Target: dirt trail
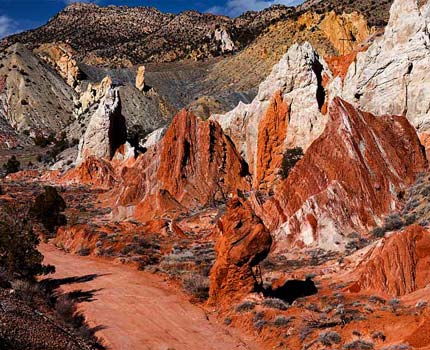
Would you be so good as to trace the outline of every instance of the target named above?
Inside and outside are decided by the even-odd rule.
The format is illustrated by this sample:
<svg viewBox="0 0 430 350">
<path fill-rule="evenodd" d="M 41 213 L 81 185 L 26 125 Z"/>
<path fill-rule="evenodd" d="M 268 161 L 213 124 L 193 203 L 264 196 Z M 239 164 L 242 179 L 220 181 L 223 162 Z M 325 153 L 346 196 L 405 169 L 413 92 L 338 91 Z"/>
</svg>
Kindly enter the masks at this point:
<svg viewBox="0 0 430 350">
<path fill-rule="evenodd" d="M 56 266 L 57 272 L 52 278 L 60 278 L 79 277 L 96 274 L 97 277 L 87 282 L 63 285 L 62 289 L 66 291 L 79 290 L 96 290 L 93 302 L 83 302 L 80 306 L 92 326 L 102 326 L 107 327 L 98 333 L 109 345 L 111 350 L 138 350 L 142 349 L 161 350 L 231 350 L 235 349 L 244 350 L 263 350 L 250 340 L 227 329 L 216 321 L 208 318 L 202 309 L 189 303 L 184 295 L 178 290 L 170 290 L 160 277 L 122 265 L 116 265 L 108 261 L 87 257 L 81 257 L 67 254 L 50 245 L 42 244 L 39 249 L 45 255 L 45 262 Z"/>
</svg>

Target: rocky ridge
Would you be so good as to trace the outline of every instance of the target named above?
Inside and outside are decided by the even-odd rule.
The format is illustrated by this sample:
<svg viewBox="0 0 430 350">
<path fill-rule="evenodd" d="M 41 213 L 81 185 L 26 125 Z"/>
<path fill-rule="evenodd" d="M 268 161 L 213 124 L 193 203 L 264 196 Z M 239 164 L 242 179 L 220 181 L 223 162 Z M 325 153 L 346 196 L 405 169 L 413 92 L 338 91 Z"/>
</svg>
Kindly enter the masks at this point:
<svg viewBox="0 0 430 350">
<path fill-rule="evenodd" d="M 285 104 L 288 109 L 288 113 L 281 116 L 285 124 L 288 118 L 288 125 L 285 129 L 283 139 L 279 140 L 283 152 L 288 148 L 301 147 L 305 150 L 324 130 L 326 119 L 323 115 L 322 110 L 325 103 L 326 95 L 323 85 L 323 81 L 331 78 L 331 73 L 324 61 L 316 52 L 308 42 L 302 45 L 293 45 L 274 68 L 268 78 L 260 85 L 258 94 L 251 104 L 240 103 L 235 109 L 224 115 L 216 115 L 212 118 L 218 121 L 226 133 L 233 141 L 243 157 L 248 163 L 252 174 L 256 173 L 257 160 L 256 159 L 258 150 L 255 146 L 258 142 L 259 125 L 270 107 L 272 97 L 278 92 L 278 102 Z"/>
</svg>

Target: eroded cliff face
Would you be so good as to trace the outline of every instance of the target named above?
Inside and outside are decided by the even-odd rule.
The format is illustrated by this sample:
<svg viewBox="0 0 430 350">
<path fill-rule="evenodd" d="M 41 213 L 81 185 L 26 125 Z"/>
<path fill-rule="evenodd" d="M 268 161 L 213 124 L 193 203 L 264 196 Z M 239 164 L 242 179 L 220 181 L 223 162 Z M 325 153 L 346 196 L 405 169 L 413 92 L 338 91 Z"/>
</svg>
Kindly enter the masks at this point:
<svg viewBox="0 0 430 350">
<path fill-rule="evenodd" d="M 281 167 L 284 151 L 284 142 L 287 134 L 289 117 L 290 117 L 289 106 L 283 100 L 281 92 L 277 92 L 272 98 L 265 115 L 258 126 L 257 154 L 256 161 L 256 173 L 254 177 L 253 186 L 255 189 L 268 190 L 274 187 L 278 178 L 278 174 Z"/>
<path fill-rule="evenodd" d="M 123 169 L 121 183 L 114 191 L 113 198 L 118 198 L 119 211 L 128 212 L 135 206 L 135 217 L 147 217 L 155 213 L 161 215 L 170 208 L 191 210 L 205 206 L 224 202 L 239 190 L 246 191 L 250 189 L 250 180 L 246 164 L 237 152 L 231 142 L 224 134 L 218 123 L 211 121 L 204 122 L 184 110 L 176 116 L 163 138 L 138 159 L 133 167 Z"/>
<path fill-rule="evenodd" d="M 72 88 L 45 63 L 20 44 L 16 44 L 0 52 L 0 115 L 8 125 L 20 133 L 26 131 L 32 136 L 43 133 L 46 135 L 62 131 L 73 119 L 72 113 L 75 94 Z"/>
<path fill-rule="evenodd" d="M 343 93 L 344 98 L 366 111 L 376 114 L 406 115 L 408 119 L 417 129 L 421 133 L 428 133 L 430 129 L 430 120 L 428 96 L 430 89 L 430 57 L 428 53 L 430 42 L 429 30 L 430 26 L 430 3 L 414 0 L 395 0 L 390 12 L 390 19 L 384 35 L 376 40 L 367 51 L 358 54 L 356 62 L 352 63 L 345 78 Z"/>
<path fill-rule="evenodd" d="M 249 164 L 250 171 L 254 176 L 257 172 L 258 142 L 259 133 L 265 126 L 259 127 L 260 123 L 267 124 L 264 116 L 272 114 L 273 103 L 282 103 L 288 106 L 289 113 L 280 115 L 281 119 L 289 118 L 287 130 L 282 140 L 277 141 L 278 145 L 282 142 L 282 149 L 301 147 L 306 150 L 313 141 L 322 133 L 327 119 L 322 113 L 326 100 L 326 94 L 323 82 L 331 78 L 331 73 L 322 58 L 321 59 L 308 42 L 302 45 L 293 45 L 277 65 L 276 64 L 268 78 L 260 85 L 257 97 L 248 105 L 241 103 L 232 111 L 224 115 L 217 115 L 212 118 L 218 121 L 225 132 L 233 141 L 240 153 Z M 282 123 L 286 123 L 285 119 Z"/>
<path fill-rule="evenodd" d="M 426 287 L 430 282 L 430 276 L 428 273 L 430 266 L 430 234 L 427 229 L 417 225 L 409 227 L 401 232 L 397 232 L 379 242 L 364 256 L 363 260 L 357 268 L 355 272 L 358 280 L 350 289 L 354 292 L 367 291 L 375 292 L 392 297 L 397 297 L 409 294 Z"/>
<path fill-rule="evenodd" d="M 53 67 L 67 83 L 71 88 L 78 90 L 78 86 L 80 82 L 84 77 L 83 72 L 79 68 L 77 63 L 74 58 L 77 54 L 69 44 L 58 42 L 60 43 L 50 43 L 42 44 L 33 51 Z"/>
<path fill-rule="evenodd" d="M 256 283 L 252 268 L 264 259 L 270 251 L 272 240 L 271 235 L 262 222 L 254 213 L 249 203 L 238 198 L 234 198 L 228 203 L 226 213 L 219 221 L 217 231 L 215 236 L 218 237 L 216 248 L 217 256 L 216 262 L 211 271 L 211 286 L 209 303 L 216 305 L 220 308 L 228 308 L 233 303 L 240 300 L 249 293 L 255 291 Z"/>
<path fill-rule="evenodd" d="M 365 233 L 379 221 L 382 215 L 396 209 L 397 199 L 403 190 L 414 182 L 417 175 L 427 169 L 427 162 L 414 129 L 404 117 L 392 116 L 377 117 L 360 111 L 339 98 L 334 98 L 329 110 L 329 121 L 324 132 L 310 147 L 302 159 L 293 169 L 288 178 L 276 187 L 274 196 L 264 203 L 255 195 L 254 200 L 257 213 L 273 233 L 276 244 L 275 248 L 279 251 L 291 246 L 316 245 L 324 249 L 339 250 L 346 244 L 346 235 L 354 231 Z"/>
<path fill-rule="evenodd" d="M 119 96 L 119 92 L 117 88 L 109 88 L 104 96 L 101 100 L 100 104 L 96 111 L 91 118 L 85 133 L 81 139 L 79 145 L 78 156 L 76 162 L 78 165 L 85 159 L 91 156 L 102 159 L 112 159 L 115 153 L 120 146 L 124 145 L 127 139 L 127 133 L 126 122 L 121 110 L 121 102 Z"/>
</svg>

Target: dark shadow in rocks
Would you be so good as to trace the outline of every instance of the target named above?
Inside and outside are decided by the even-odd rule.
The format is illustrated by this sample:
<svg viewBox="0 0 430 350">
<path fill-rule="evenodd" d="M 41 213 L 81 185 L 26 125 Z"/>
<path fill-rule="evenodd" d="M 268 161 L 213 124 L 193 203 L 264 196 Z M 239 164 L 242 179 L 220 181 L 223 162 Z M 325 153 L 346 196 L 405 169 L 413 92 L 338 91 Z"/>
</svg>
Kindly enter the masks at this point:
<svg viewBox="0 0 430 350">
<path fill-rule="evenodd" d="M 97 294 L 96 293 L 104 289 L 96 289 L 85 291 L 81 290 L 77 290 L 67 293 L 66 296 L 78 303 L 85 302 L 91 302 L 97 300 L 93 297 Z"/>
<path fill-rule="evenodd" d="M 70 277 L 58 279 L 47 278 L 43 280 L 40 282 L 40 286 L 45 290 L 51 292 L 63 285 L 73 284 L 78 283 L 82 283 L 89 282 L 96 279 L 96 278 L 108 275 L 109 274 L 89 274 L 91 275 L 77 276 Z"/>
<path fill-rule="evenodd" d="M 262 290 L 264 296 L 269 297 L 281 299 L 285 301 L 290 304 L 294 302 L 297 299 L 304 297 L 313 295 L 318 293 L 318 289 L 316 287 L 314 282 L 309 277 L 305 281 L 299 280 L 289 280 L 283 285 L 273 290 L 269 287 Z"/>
<path fill-rule="evenodd" d="M 119 147 L 125 144 L 127 140 L 127 133 L 126 120 L 122 113 L 122 107 L 121 102 L 119 99 L 117 108 L 115 109 L 110 117 L 110 122 L 108 135 L 109 139 L 110 151 L 110 156 L 111 160 L 114 157 L 115 153 Z"/>
</svg>

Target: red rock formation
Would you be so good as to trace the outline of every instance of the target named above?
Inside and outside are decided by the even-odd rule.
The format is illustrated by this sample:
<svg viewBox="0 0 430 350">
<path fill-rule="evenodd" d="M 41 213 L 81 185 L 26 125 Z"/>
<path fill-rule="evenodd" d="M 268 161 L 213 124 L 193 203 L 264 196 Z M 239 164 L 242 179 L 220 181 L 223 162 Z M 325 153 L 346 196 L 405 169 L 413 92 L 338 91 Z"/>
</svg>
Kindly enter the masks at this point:
<svg viewBox="0 0 430 350">
<path fill-rule="evenodd" d="M 152 215 L 161 215 L 169 208 L 176 211 L 182 208 L 190 210 L 220 201 L 225 201 L 238 190 L 250 190 L 246 165 L 231 142 L 224 134 L 218 123 L 211 121 L 204 122 L 184 110 L 176 116 L 161 142 L 153 147 L 135 162 L 132 167 L 123 169 L 121 184 L 113 191 L 112 197 L 119 198 L 117 204 L 124 206 L 136 206 L 136 217 L 146 218 Z M 168 208 L 164 208 L 161 203 L 168 204 Z"/>
<path fill-rule="evenodd" d="M 402 232 L 398 232 L 380 242 L 367 253 L 363 260 L 357 268 L 358 280 L 351 289 L 356 292 L 363 290 L 373 291 L 393 297 L 406 295 L 427 286 L 430 282 L 430 236 L 430 232 L 417 225 L 409 227 Z"/>
<path fill-rule="evenodd" d="M 60 182 L 65 183 L 75 183 L 89 185 L 93 187 L 98 188 L 110 189 L 117 183 L 115 171 L 110 162 L 102 159 L 96 158 L 91 156 L 85 159 L 78 167 L 74 168 L 69 171 L 61 178 Z"/>
<path fill-rule="evenodd" d="M 211 281 L 210 290 L 210 303 L 216 304 L 222 308 L 224 303 L 228 307 L 235 301 L 241 300 L 242 297 L 253 291 L 255 284 L 255 279 L 252 272 L 252 267 L 257 264 L 266 257 L 270 250 L 272 240 L 270 234 L 267 230 L 262 222 L 254 213 L 249 203 L 239 199 L 235 198 L 228 203 L 226 214 L 220 220 L 218 224 L 218 231 L 219 239 L 215 247 L 217 255 L 216 263 L 211 271 L 210 277 Z"/>
<path fill-rule="evenodd" d="M 391 116 L 376 117 L 368 113 L 357 111 L 349 104 L 336 97 L 330 107 L 330 121 L 322 135 L 310 146 L 303 159 L 299 161 L 286 180 L 277 186 L 274 197 L 263 204 L 254 196 L 253 201 L 258 215 L 263 218 L 266 225 L 270 230 L 276 230 L 275 235 L 278 249 L 295 244 L 317 245 L 330 249 L 340 249 L 345 242 L 344 236 L 353 231 L 364 232 L 375 224 L 379 217 L 396 208 L 398 194 L 414 181 L 417 174 L 427 169 L 427 162 L 415 131 L 405 117 Z"/>
<path fill-rule="evenodd" d="M 257 164 L 256 174 L 254 180 L 254 188 L 265 189 L 272 187 L 275 181 L 277 172 L 281 166 L 284 150 L 284 143 L 287 133 L 289 113 L 289 106 L 283 100 L 282 94 L 279 90 L 272 98 L 269 106 L 264 117 L 260 122 L 258 126 L 258 135 L 257 156 L 256 160 Z"/>
<path fill-rule="evenodd" d="M 337 76 L 341 77 L 342 80 L 344 80 L 348 71 L 350 64 L 355 61 L 358 53 L 359 52 L 365 50 L 361 50 L 359 51 L 353 51 L 343 56 L 338 56 L 326 57 L 325 60 L 329 67 L 335 77 Z"/>
</svg>

